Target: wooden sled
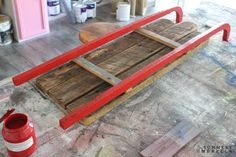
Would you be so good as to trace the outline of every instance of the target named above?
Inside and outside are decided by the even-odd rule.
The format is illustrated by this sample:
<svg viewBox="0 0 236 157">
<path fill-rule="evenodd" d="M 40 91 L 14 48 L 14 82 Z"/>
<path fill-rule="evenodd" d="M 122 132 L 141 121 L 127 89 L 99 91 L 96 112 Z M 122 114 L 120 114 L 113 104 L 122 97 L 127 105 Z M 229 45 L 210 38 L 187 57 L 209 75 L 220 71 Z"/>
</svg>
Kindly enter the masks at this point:
<svg viewBox="0 0 236 157">
<path fill-rule="evenodd" d="M 221 24 L 203 33 L 198 32 L 196 25 L 190 22 L 182 22 L 182 10 L 178 7 L 149 16 L 106 35 L 94 41 L 90 42 L 67 53 L 17 76 L 12 79 L 17 86 L 41 74 L 45 74 L 36 79 L 36 86 L 62 109 L 67 115 L 60 120 L 60 124 L 63 129 L 70 127 L 74 123 L 78 121 L 85 125 L 89 125 L 143 89 L 168 72 L 172 70 L 190 56 L 206 45 L 210 37 L 220 31 L 224 30 L 223 40 L 227 41 L 229 36 L 230 28 L 229 24 Z M 177 24 L 167 19 L 157 19 L 173 11 L 177 11 Z"/>
</svg>

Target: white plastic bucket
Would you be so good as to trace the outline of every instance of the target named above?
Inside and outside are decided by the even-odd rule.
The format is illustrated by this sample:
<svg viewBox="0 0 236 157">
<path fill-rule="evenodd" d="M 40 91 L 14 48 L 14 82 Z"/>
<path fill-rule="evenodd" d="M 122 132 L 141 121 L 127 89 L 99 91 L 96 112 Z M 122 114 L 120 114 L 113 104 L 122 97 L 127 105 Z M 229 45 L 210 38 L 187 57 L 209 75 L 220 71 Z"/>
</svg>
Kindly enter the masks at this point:
<svg viewBox="0 0 236 157">
<path fill-rule="evenodd" d="M 81 4 L 74 4 L 73 6 L 74 14 L 76 18 L 76 21 L 79 23 L 84 23 L 87 19 L 87 10 L 86 12 L 87 7 Z"/>
<path fill-rule="evenodd" d="M 130 19 L 130 4 L 125 2 L 119 2 L 117 6 L 116 17 L 118 21 L 129 21 Z"/>
</svg>

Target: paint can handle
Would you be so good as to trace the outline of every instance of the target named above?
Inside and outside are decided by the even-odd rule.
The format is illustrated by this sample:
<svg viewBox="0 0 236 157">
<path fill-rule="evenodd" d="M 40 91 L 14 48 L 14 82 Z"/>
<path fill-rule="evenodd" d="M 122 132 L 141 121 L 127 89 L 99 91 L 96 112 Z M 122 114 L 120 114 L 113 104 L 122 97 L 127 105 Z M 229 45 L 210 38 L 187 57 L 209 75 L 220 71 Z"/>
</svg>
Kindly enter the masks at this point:
<svg viewBox="0 0 236 157">
<path fill-rule="evenodd" d="M 8 109 L 6 113 L 0 118 L 0 123 L 1 123 L 11 115 L 15 110 L 13 107 L 12 109 Z"/>
</svg>

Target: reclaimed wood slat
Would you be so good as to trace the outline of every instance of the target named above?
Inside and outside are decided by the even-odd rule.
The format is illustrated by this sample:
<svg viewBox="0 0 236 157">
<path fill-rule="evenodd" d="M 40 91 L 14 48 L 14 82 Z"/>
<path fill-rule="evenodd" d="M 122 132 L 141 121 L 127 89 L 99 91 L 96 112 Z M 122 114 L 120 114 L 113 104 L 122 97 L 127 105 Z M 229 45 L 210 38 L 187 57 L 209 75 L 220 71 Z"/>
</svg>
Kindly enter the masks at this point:
<svg viewBox="0 0 236 157">
<path fill-rule="evenodd" d="M 127 49 L 144 40 L 146 38 L 141 35 L 137 33 L 133 32 L 119 39 L 114 41 L 110 44 L 106 45 L 103 47 L 99 49 L 85 55 L 85 58 L 89 60 L 95 64 L 101 63 L 102 62 L 117 54 L 122 52 Z M 153 30 L 154 32 L 159 33 L 165 30 L 174 25 L 175 24 L 171 21 L 167 19 L 161 19 L 151 24 L 151 26 L 148 25 L 144 28 L 148 27 L 149 30 Z M 126 41 L 123 40 L 125 39 L 129 39 L 127 40 L 135 41 L 133 45 L 131 45 Z M 101 49 L 103 51 L 97 51 Z M 118 47 L 115 46 L 118 45 Z M 121 43 L 118 42 L 120 41 Z M 121 42 L 122 41 L 124 42 Z M 116 50 L 117 49 L 119 50 Z"/>
<path fill-rule="evenodd" d="M 153 55 L 159 51 L 165 48 L 165 46 L 150 39 L 146 39 L 140 43 L 118 54 L 111 57 L 103 62 L 96 64 L 100 67 L 107 71 L 116 76 L 126 71 L 133 66 L 141 62 L 147 58 Z M 83 96 L 103 83 L 104 81 L 95 76 L 90 74 L 91 75 L 85 75 L 81 78 L 75 77 L 55 87 L 48 91 L 48 94 L 54 98 L 60 105 L 66 108 L 70 103 Z M 164 36 L 169 37 L 174 40 L 177 40 L 196 30 L 196 25 L 192 23 L 187 22 L 183 22 L 183 23 L 173 26 L 162 32 L 159 34 Z"/>
<path fill-rule="evenodd" d="M 175 48 L 179 47 L 181 44 L 178 43 L 165 37 L 153 32 L 146 29 L 140 28 L 141 29 L 136 29 L 138 30 L 134 31 L 144 36 L 154 40 L 163 44 L 170 47 Z"/>
<path fill-rule="evenodd" d="M 142 68 L 146 65 L 152 61 L 156 59 L 162 55 L 166 53 L 170 52 L 171 49 L 169 47 L 165 47 L 162 51 L 160 51 L 151 57 L 153 59 L 149 62 L 147 62 L 143 61 L 139 63 L 132 67 L 128 70 L 122 74 L 118 75 L 119 78 L 123 79 L 137 71 Z M 79 98 L 73 102 L 67 107 L 69 111 L 71 111 L 75 109 L 77 107 L 84 104 L 81 103 L 83 102 L 83 103 L 87 102 L 93 98 L 95 97 L 91 95 L 96 95 L 103 91 L 104 90 L 98 90 L 101 92 L 97 92 L 97 90 L 98 87 L 99 89 L 99 85 L 96 89 L 94 89 L 95 92 L 92 91 L 87 93 L 87 94 L 80 98 Z M 190 36 L 185 36 L 182 41 L 180 39 L 176 41 L 178 41 L 182 42 L 182 43 L 187 41 L 194 36 L 198 35 L 197 34 L 197 32 L 193 31 L 196 33 L 192 34 L 190 32 Z M 146 64 L 141 64 L 144 62 Z M 106 89 L 109 88 L 108 86 Z M 139 66 L 142 65 L 144 66 Z M 139 68 L 134 68 L 137 67 Z M 133 70 L 134 69 L 136 70 Z M 92 93 L 94 94 L 91 94 Z M 92 97 L 89 97 L 90 96 Z"/>
<path fill-rule="evenodd" d="M 81 77 L 81 73 L 83 76 L 84 69 L 79 67 L 78 65 L 72 62 L 71 62 L 64 65 L 57 68 L 58 69 L 53 70 L 46 74 L 41 76 L 42 77 L 37 78 L 36 83 L 40 88 L 40 89 L 46 93 L 51 89 L 71 79 L 76 77 L 78 79 L 82 78 Z M 109 52 L 117 54 L 130 47 L 131 47 L 138 42 L 139 42 L 144 39 L 143 38 L 134 34 L 132 34 L 132 35 L 128 37 L 124 37 L 124 39 L 120 40 L 113 44 L 114 47 L 110 46 L 108 46 L 105 48 L 101 48 L 97 50 L 96 49 L 97 54 L 89 54 L 84 57 L 95 64 L 94 59 L 94 58 L 98 58 L 98 62 L 100 62 L 104 61 L 107 57 L 108 56 L 106 52 Z M 101 53 L 103 57 L 98 57 Z"/>
<path fill-rule="evenodd" d="M 128 99 L 150 85 L 158 79 L 165 75 L 167 73 L 171 71 L 177 66 L 182 63 L 188 58 L 195 53 L 200 49 L 206 46 L 208 42 L 205 42 L 193 50 L 188 52 L 187 54 L 181 57 L 175 61 L 156 73 L 138 85 L 133 88 L 132 90 L 127 92 L 121 96 L 117 98 L 94 113 L 84 118 L 79 122 L 84 125 L 89 125 L 91 124 L 109 112 L 116 107 L 123 103 Z M 104 85 L 99 87 L 99 88 L 83 97 L 77 100 L 70 105 L 68 107 L 68 112 L 72 111 L 76 108 L 81 104 L 84 104 L 90 100 L 94 98 L 105 89 L 109 88 L 110 87 Z M 130 70 L 131 73 L 135 72 L 139 69 L 141 68 L 155 59 L 154 56 L 146 61 Z M 125 74 L 120 77 L 127 77 L 128 73 L 125 73 Z"/>
<path fill-rule="evenodd" d="M 166 47 L 166 48 L 154 55 L 147 59 L 141 63 L 129 69 L 129 71 L 125 72 L 119 76 L 122 79 L 124 79 L 136 72 L 140 69 L 143 68 L 158 58 L 162 56 L 171 51 L 171 48 L 170 47 Z M 186 42 L 194 37 L 200 33 L 196 31 L 195 31 L 184 37 L 177 41 L 182 44 Z M 204 45 L 205 47 L 205 44 L 201 44 Z"/>
<path fill-rule="evenodd" d="M 129 69 L 129 70 L 117 76 L 120 77 L 118 78 L 124 79 L 136 72 L 150 63 L 154 61 L 154 60 L 167 53 L 170 52 L 171 48 L 167 47 L 166 48 L 154 55 L 142 62 Z M 79 106 L 84 104 L 85 103 L 86 103 L 94 98 L 99 94 L 110 87 L 111 86 L 100 85 L 102 86 L 100 86 L 92 91 L 88 93 L 82 97 L 71 103 L 68 107 L 69 112 L 72 111 Z M 177 41 L 180 43 L 183 43 L 189 40 L 199 34 L 200 33 L 196 31 L 184 37 Z M 204 43 L 203 45 L 205 45 Z"/>
<path fill-rule="evenodd" d="M 132 33 L 120 39 L 119 39 L 112 43 L 100 48 L 85 55 L 84 57 L 95 64 L 102 62 L 107 59 L 114 55 L 124 51 L 125 50 L 133 46 L 141 41 L 145 39 L 146 38 L 136 33 Z M 74 78 L 75 77 L 79 78 L 81 73 L 81 69 L 84 70 L 83 68 L 78 68 L 78 67 L 75 63 L 71 62 L 67 64 L 66 64 L 55 69 L 43 75 L 36 79 L 36 84 L 43 92 L 48 93 L 48 92 L 51 88 L 55 87 L 60 84 L 61 84 L 70 79 L 72 79 L 72 74 Z M 164 30 L 169 27 L 174 25 L 174 23 L 169 20 L 165 19 L 161 19 L 150 25 L 152 26 L 146 26 L 150 29 L 155 30 L 156 34 Z"/>
<path fill-rule="evenodd" d="M 97 86 L 95 85 L 100 84 L 104 82 L 100 79 L 91 74 L 83 74 L 83 70 L 82 72 L 79 68 L 79 75 L 72 75 L 74 76 L 70 79 L 59 84 L 59 82 L 55 87 L 51 89 L 46 92 L 47 93 L 58 103 L 64 108 L 66 108 L 67 104 L 75 100 L 75 99 L 84 95 L 91 90 L 92 90 Z M 109 46 L 108 47 L 111 51 L 115 49 L 121 50 L 124 44 L 121 44 L 122 46 L 115 47 Z M 105 55 L 102 55 L 102 57 L 106 58 Z M 143 37 L 140 35 L 139 35 L 142 39 L 143 41 Z M 159 28 L 163 29 L 163 26 Z M 89 85 L 93 85 L 94 86 L 89 86 Z M 110 54 L 110 51 L 109 53 L 106 54 Z M 131 48 L 135 46 L 130 47 Z M 92 61 L 92 60 L 93 59 L 89 60 Z M 169 22 L 168 25 L 169 27 Z M 115 44 L 116 46 L 116 41 Z M 90 57 L 92 56 L 91 54 Z"/>
<path fill-rule="evenodd" d="M 79 65 L 93 74 L 97 76 L 108 83 L 112 85 L 114 85 L 118 84 L 121 80 L 108 72 L 101 68 L 97 66 L 85 59 L 81 57 L 73 60 L 76 64 L 78 64 Z"/>
<path fill-rule="evenodd" d="M 69 79 L 75 75 L 77 76 L 78 75 L 81 73 L 79 69 L 78 71 L 78 67 L 75 63 L 71 62 L 67 64 L 65 64 L 54 70 L 47 73 L 36 79 L 36 82 L 35 82 L 38 88 L 42 91 L 46 93 L 53 87 L 58 85 L 64 82 Z"/>
<path fill-rule="evenodd" d="M 85 55 L 84 54 L 85 59 L 100 67 L 105 68 L 100 65 L 108 66 L 103 62 L 106 62 L 112 66 L 104 69 L 113 75 L 115 67 L 121 72 L 115 75 L 121 79 L 124 79 L 145 66 L 154 60 L 167 53 L 172 49 L 163 45 L 136 33 L 131 33 L 125 37 L 111 43 L 112 44 L 107 45 Z M 51 87 L 45 92 L 52 100 L 57 102 L 62 108 L 67 109 L 65 111 L 70 112 L 79 106 L 84 104 L 95 98 L 99 94 L 103 92 L 112 86 L 101 79 L 93 75 L 76 64 L 72 62 L 70 62 L 59 68 L 41 77 L 44 82 L 45 77 L 47 81 L 43 84 L 47 84 L 48 80 L 52 80 Z M 177 65 L 182 63 L 189 55 L 188 54 L 179 58 L 179 59 L 163 69 L 143 82 L 133 88 L 100 109 L 94 113 L 85 118 L 81 120 L 81 123 L 86 125 L 90 124 L 98 119 L 111 110 L 115 107 L 123 103 L 129 98 L 143 89 L 168 72 L 175 68 Z M 153 30 L 158 34 L 166 33 L 168 35 L 166 37 L 170 39 L 178 37 L 174 40 L 182 44 L 198 34 L 196 31 L 196 25 L 186 22 L 179 24 L 174 26 L 167 22 L 168 27 L 166 30 L 162 24 L 160 28 L 156 27 L 153 23 L 145 27 L 149 30 Z M 62 99 L 55 95 L 50 93 L 50 90 L 63 84 L 66 87 L 65 92 L 70 91 L 74 91 L 75 96 L 73 99 L 70 99 L 67 104 L 60 104 Z M 127 41 L 133 41 L 130 43 L 134 43 L 133 40 L 141 42 L 141 45 L 137 42 L 130 47 L 126 45 L 126 49 L 119 51 L 114 50 L 114 48 L 124 48 L 121 46 L 117 45 L 117 42 L 124 44 L 127 44 Z M 138 52 L 133 48 L 138 46 L 147 48 L 144 50 L 153 50 L 154 46 L 160 47 L 164 47 L 160 49 L 148 52 L 141 54 L 141 51 Z M 116 55 L 119 55 L 125 58 L 129 57 L 137 61 L 124 60 L 120 63 L 116 61 Z M 70 77 L 66 77 L 69 72 L 72 76 Z M 96 85 L 93 85 L 95 81 L 100 82 Z M 158 33 L 158 28 L 163 30 Z M 124 42 L 120 42 L 126 39 L 130 39 Z M 76 78 L 75 82 L 69 82 Z M 130 55 L 130 56 L 126 54 L 132 54 L 133 52 L 134 56 Z M 60 79 L 57 83 L 57 76 Z M 129 49 L 133 49 L 135 51 L 130 51 Z M 78 90 L 73 88 L 81 88 Z M 71 66 L 67 69 L 66 66 Z M 56 89 L 61 90 L 61 87 Z M 73 72 L 70 71 L 74 68 Z M 186 29 L 192 31 L 186 31 Z M 110 71 L 109 69 L 114 69 Z M 75 75 L 72 73 L 76 73 Z M 90 78 L 95 77 L 92 79 Z"/>
<path fill-rule="evenodd" d="M 171 157 L 177 153 L 180 149 L 188 143 L 194 138 L 200 134 L 201 130 L 197 127 L 196 127 L 190 122 L 186 120 L 184 120 L 176 126 L 165 135 L 156 141 L 145 149 L 140 153 L 143 157 Z"/>
<path fill-rule="evenodd" d="M 72 111 L 79 106 L 84 104 L 93 99 L 99 94 L 103 92 L 105 90 L 109 88 L 111 86 L 103 85 L 105 86 L 102 85 L 88 93 L 82 97 L 77 99 L 77 100 L 73 102 L 69 105 L 68 104 L 68 108 L 67 108 L 70 113 Z M 166 47 L 166 48 L 149 58 L 142 62 L 131 68 L 127 71 L 117 76 L 120 77 L 122 79 L 124 79 L 129 76 L 136 72 L 140 69 L 144 67 L 153 61 L 166 53 L 170 52 L 171 49 L 168 47 Z M 183 43 L 189 40 L 199 34 L 199 32 L 193 32 L 183 38 L 177 41 L 180 43 Z M 84 122 L 85 125 L 89 124 L 87 123 L 89 122 Z M 90 116 L 86 117 L 89 119 Z M 136 90 L 132 91 L 135 92 L 135 91 Z M 91 117 L 93 115 L 92 113 Z M 90 120 L 91 122 L 93 121 L 91 120 Z M 107 111 L 108 112 L 111 110 Z M 98 117 L 97 115 L 96 117 Z M 88 124 L 85 124 L 86 123 Z"/>
</svg>

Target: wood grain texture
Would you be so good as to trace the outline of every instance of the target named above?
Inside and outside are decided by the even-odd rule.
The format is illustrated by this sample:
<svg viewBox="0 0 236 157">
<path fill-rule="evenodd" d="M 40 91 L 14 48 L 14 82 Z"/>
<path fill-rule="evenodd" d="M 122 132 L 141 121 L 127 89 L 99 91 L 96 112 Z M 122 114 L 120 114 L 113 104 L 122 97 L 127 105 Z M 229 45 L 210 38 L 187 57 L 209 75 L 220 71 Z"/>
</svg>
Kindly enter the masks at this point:
<svg viewBox="0 0 236 157">
<path fill-rule="evenodd" d="M 174 41 L 160 35 L 146 29 L 140 28 L 141 29 L 136 29 L 138 30 L 134 31 L 140 34 L 156 41 L 172 48 L 176 48 L 180 46 L 180 44 Z"/>
<path fill-rule="evenodd" d="M 208 43 L 209 42 L 205 42 L 200 45 L 193 50 L 188 52 L 187 54 L 181 57 L 175 61 L 159 71 L 133 88 L 133 89 L 127 92 L 121 96 L 117 98 L 111 102 L 104 106 L 100 109 L 94 113 L 84 118 L 79 122 L 84 125 L 89 125 L 93 123 L 102 117 L 106 114 L 111 111 L 116 107 L 120 105 L 133 96 L 156 81 L 156 80 L 160 78 L 166 74 L 171 71 L 176 67 L 181 64 L 187 59 L 195 53 L 197 53 L 201 48 L 205 47 Z M 90 93 L 85 96 L 82 98 L 77 100 L 76 102 L 79 103 L 83 104 L 87 102 L 86 100 L 92 99 L 95 98 L 96 94 L 98 94 L 100 93 L 102 89 L 106 89 L 109 87 L 107 86 L 102 86 L 98 89 L 97 89 L 95 93 Z M 131 72 L 135 72 L 136 71 L 140 68 L 146 64 L 148 64 L 148 60 L 145 64 L 145 62 L 141 65 L 137 66 L 131 70 Z M 73 111 L 77 106 L 78 105 L 74 105 L 73 107 L 72 103 L 68 108 L 69 111 Z M 151 58 L 149 61 L 149 62 L 154 59 L 155 58 Z M 124 74 L 123 77 L 126 77 L 127 74 Z M 99 90 L 100 88 L 100 92 Z"/>
<path fill-rule="evenodd" d="M 180 150 L 174 157 L 185 157 L 222 156 L 215 154 L 208 154 L 199 152 L 200 147 L 206 145 L 222 145 L 233 144 L 235 140 L 236 120 L 235 96 L 236 90 L 235 86 L 228 85 L 227 82 L 231 75 L 227 75 L 226 71 L 214 62 L 214 58 L 228 66 L 224 67 L 231 71 L 235 68 L 236 58 L 231 56 L 235 54 L 233 45 L 224 43 L 220 40 L 220 36 L 215 36 L 210 42 L 204 52 L 200 51 L 192 57 L 188 58 L 184 63 L 176 68 L 146 89 L 119 106 L 100 120 L 88 127 L 84 127 L 79 124 L 77 124 L 66 132 L 55 126 L 58 126 L 58 119 L 64 115 L 55 105 L 47 99 L 42 97 L 35 89 L 28 88 L 29 84 L 14 89 L 14 87 L 0 89 L 0 95 L 13 89 L 15 94 L 12 97 L 14 101 L 1 103 L 1 112 L 5 111 L 13 105 L 19 112 L 27 113 L 33 121 L 36 128 L 37 139 L 38 139 L 37 150 L 33 156 L 36 157 L 66 157 L 70 156 L 95 157 L 102 146 L 106 147 L 112 145 L 118 153 L 109 156 L 119 156 L 132 157 L 142 157 L 138 153 L 171 129 L 175 126 L 175 121 L 179 122 L 183 118 L 187 118 L 193 121 L 202 128 L 208 128 L 203 133 Z M 14 43 L 6 47 L 16 47 L 15 51 L 20 55 L 27 56 L 29 51 L 39 60 L 48 60 L 47 55 L 58 54 L 47 47 L 54 47 L 62 53 L 78 45 L 78 32 L 81 26 L 88 24 L 92 19 L 88 20 L 85 24 L 70 25 L 66 17 L 55 20 L 56 24 L 51 26 L 51 34 L 39 38 L 48 43 L 41 42 L 45 48 L 45 51 L 30 50 L 28 44 L 34 46 L 34 42 L 29 41 L 22 43 Z M 197 8 L 201 11 L 196 11 L 187 18 L 198 23 L 199 27 L 204 26 L 205 19 L 211 19 L 215 22 L 230 19 L 235 19 L 236 15 L 233 10 L 222 6 L 214 5 L 211 3 L 205 3 Z M 11 64 L 5 60 L 5 56 L 2 55 L 0 60 L 0 76 L 7 77 L 8 74 L 16 74 L 23 71 L 15 71 L 9 67 L 10 64 L 13 68 L 20 66 L 12 62 Z M 115 21 L 115 17 L 110 15 L 111 6 L 106 4 L 106 7 L 99 7 L 97 11 L 99 20 L 108 21 Z M 0 139 L 0 156 L 4 157 L 8 156 L 7 151 L 4 146 L 4 141 Z M 96 130 L 93 137 L 89 138 L 90 143 L 83 142 L 83 140 L 76 140 L 89 134 L 93 134 L 93 130 Z M 236 157 L 235 150 L 234 153 L 226 153 L 224 157 Z M 236 20 L 231 20 L 231 25 L 236 26 Z M 70 42 L 73 38 L 77 39 L 77 45 L 74 41 Z M 5 51 L 2 46 L 0 52 Z M 196 156 L 188 151 L 198 154 Z M 208 58 L 213 55 L 212 52 L 214 52 L 213 58 Z"/>
<path fill-rule="evenodd" d="M 161 44 L 147 38 L 144 40 L 127 49 L 122 52 L 115 55 L 111 56 L 103 62 L 96 64 L 100 67 L 115 76 L 119 75 L 151 56 L 157 53 L 161 50 L 165 48 L 165 46 Z M 48 91 L 49 95 L 52 95 L 56 100 L 60 104 L 65 107 L 72 102 L 94 89 L 100 85 L 105 81 L 91 74 L 84 74 L 82 78 L 74 77 L 67 81 L 53 88 Z M 177 40 L 196 30 L 196 25 L 188 22 L 184 22 L 173 26 L 160 33 L 160 35 L 171 38 L 173 40 Z"/>
<path fill-rule="evenodd" d="M 106 34 L 114 31 L 120 27 L 118 25 L 114 23 L 102 22 L 95 22 L 97 23 L 92 23 L 85 26 L 80 29 L 79 33 L 79 37 L 82 42 L 85 43 L 89 42 L 98 38 L 99 37 L 100 37 Z"/>
<path fill-rule="evenodd" d="M 43 76 L 36 81 L 38 85 L 42 89 L 43 85 L 48 83 L 45 82 L 52 82 L 50 83 L 54 87 L 46 85 L 47 89 L 42 90 L 44 91 L 53 97 L 62 107 L 66 107 L 70 103 L 76 99 L 84 95 L 90 91 L 94 89 L 99 85 L 105 81 L 97 77 L 92 74 L 85 72 L 84 69 L 77 66 L 78 68 L 76 73 L 68 73 L 74 76 L 66 80 L 62 79 L 67 77 L 68 72 L 55 72 L 57 73 L 52 72 L 45 77 Z M 91 53 L 84 57 L 93 63 L 100 62 L 100 63 L 105 62 L 113 56 L 120 55 L 118 54 L 123 53 L 124 50 L 131 49 L 134 47 L 138 48 L 139 42 L 145 44 L 143 41 L 145 38 L 140 35 L 136 33 L 132 33 L 131 35 L 126 36 L 124 40 L 122 39 L 117 42 L 112 43 L 109 45 Z M 157 26 L 160 26 L 160 30 L 162 30 L 166 27 L 172 26 L 172 22 L 168 20 L 162 20 L 161 22 L 157 22 Z M 109 69 L 103 67 L 98 64 L 97 65 L 106 70 L 110 73 Z M 119 68 L 128 68 L 125 64 Z M 59 73 L 60 76 L 54 77 Z M 60 81 L 58 81 L 58 78 L 61 78 Z M 119 73 L 120 71 L 115 72 Z M 114 70 L 113 72 L 112 74 L 114 74 Z M 148 40 L 150 39 L 145 39 Z M 68 70 L 63 70 L 66 71 Z"/>
<path fill-rule="evenodd" d="M 69 112 L 72 111 L 79 106 L 84 104 L 95 98 L 98 94 L 102 93 L 102 92 L 110 87 L 111 86 L 104 85 L 102 85 L 88 93 L 82 97 L 77 99 L 77 100 L 73 102 L 69 105 L 67 109 Z M 171 49 L 167 47 L 167 48 L 164 49 L 151 57 L 142 62 L 131 68 L 127 71 L 123 73 L 120 75 L 118 76 L 122 79 L 124 79 L 136 72 L 140 69 L 146 66 L 150 63 L 164 54 L 169 53 Z M 187 41 L 192 38 L 198 34 L 199 34 L 198 32 L 194 32 L 179 40 L 178 41 L 178 42 L 183 43 Z M 134 89 L 133 92 L 135 94 L 140 91 L 138 89 L 136 93 Z M 88 122 L 84 122 L 84 124 L 87 123 L 86 125 L 90 123 Z M 125 93 L 124 97 L 129 95 L 127 95 Z M 129 97 L 125 98 L 123 99 L 128 99 Z M 104 114 L 100 114 L 101 117 Z M 110 111 L 109 109 L 107 112 Z M 94 114 L 90 115 L 93 116 Z M 145 87 L 144 85 L 143 89 Z M 116 103 L 119 104 L 121 103 Z M 176 64 L 175 66 L 177 66 Z M 171 68 L 170 70 L 172 70 Z M 163 76 L 162 74 L 161 76 Z M 90 117 L 89 115 L 88 117 Z"/>
<path fill-rule="evenodd" d="M 93 64 L 103 69 L 112 75 L 120 79 L 123 79 L 129 76 L 154 60 L 162 56 L 171 51 L 171 48 L 141 35 L 137 33 L 132 33 L 126 36 L 96 50 L 84 55 L 84 58 Z M 38 78 L 36 81 L 36 85 L 54 101 L 69 112 L 95 98 L 99 94 L 111 87 L 111 85 L 102 79 L 78 66 L 77 64 L 70 62 Z M 198 34 L 196 31 L 197 30 L 196 25 L 189 22 L 184 22 L 179 24 L 173 25 L 173 23 L 164 19 L 145 27 L 147 29 L 174 41 L 182 43 L 190 39 Z M 90 124 L 114 108 L 114 107 L 119 105 L 132 96 L 153 82 L 158 78 L 164 75 L 168 70 L 164 72 L 160 72 L 160 74 L 154 77 L 152 77 L 146 82 L 136 88 L 136 87 L 128 91 L 124 94 L 107 105 L 97 112 L 83 119 L 80 123 Z M 182 62 L 181 60 L 169 67 L 169 71 L 175 67 Z"/>
<path fill-rule="evenodd" d="M 37 78 L 36 82 L 39 87 L 43 87 L 42 90 L 47 93 L 49 90 L 58 85 L 71 79 L 73 74 L 74 79 L 75 77 L 80 80 L 81 75 L 79 74 L 83 73 L 84 69 L 82 68 L 78 68 L 78 65 L 72 62 L 67 64 L 66 64 L 55 69 L 46 74 L 41 76 L 42 77 Z M 112 45 L 114 46 L 109 45 L 103 48 L 103 47 L 96 50 L 97 54 L 91 53 L 85 55 L 85 58 L 93 62 L 94 63 L 101 62 L 105 60 L 110 57 L 107 53 L 108 52 L 112 55 L 117 54 L 130 47 L 137 43 L 144 38 L 140 38 L 135 34 L 130 35 L 132 36 L 124 37 L 123 40 L 119 40 Z"/>
<path fill-rule="evenodd" d="M 178 125 L 172 129 L 166 134 L 162 137 L 153 143 L 145 149 L 140 153 L 143 157 L 171 157 L 177 153 L 180 149 L 188 143 L 194 138 L 198 135 L 199 135 L 201 131 L 195 126 L 190 122 L 186 120 L 185 120 L 181 122 Z"/>
<path fill-rule="evenodd" d="M 100 48 L 95 51 L 91 52 L 86 55 L 85 56 L 86 59 L 90 60 L 96 64 L 101 62 L 105 60 L 110 58 L 110 57 L 122 52 L 127 49 L 144 40 L 146 38 L 141 35 L 136 33 L 131 33 L 121 38 L 117 40 L 116 40 L 110 44 L 104 46 Z M 170 27 L 174 25 L 175 24 L 171 21 L 166 19 L 161 19 L 149 25 L 145 26 L 145 28 L 147 27 L 148 29 L 153 31 L 157 33 L 159 33 Z"/>
<path fill-rule="evenodd" d="M 165 47 L 164 45 L 159 44 L 154 41 L 148 39 L 149 43 L 140 44 L 134 49 L 128 49 L 116 56 L 112 57 L 98 65 L 112 74 L 118 76 L 119 78 L 121 74 L 122 76 L 122 73 L 126 73 L 133 67 L 135 67 L 144 60 L 151 56 L 155 54 L 159 54 Z M 166 34 L 164 33 L 162 34 L 167 36 L 167 35 L 171 36 L 177 40 L 184 36 L 186 35 L 184 34 L 190 33 L 196 30 L 196 27 L 191 24 L 192 27 L 191 27 L 185 29 L 189 31 L 184 31 L 184 29 L 182 29 L 182 25 L 176 25 L 176 27 L 170 27 L 169 29 L 165 30 Z M 177 29 L 174 31 L 178 31 L 178 27 L 181 27 L 182 31 L 182 34 L 180 38 L 178 37 L 174 37 L 173 34 L 173 30 L 171 29 Z M 75 105 L 80 106 L 82 101 L 79 100 L 80 99 L 79 97 L 77 102 L 77 100 L 76 100 L 68 105 L 67 104 L 68 108 L 74 108 Z M 170 51 L 170 49 L 166 49 L 160 56 Z M 97 87 L 103 83 L 96 84 Z M 188 25 L 187 23 L 183 23 L 184 26 Z M 130 76 L 133 73 L 129 73 Z M 89 90 L 87 94 L 90 92 Z M 146 51 L 149 50 L 149 52 Z M 95 84 L 96 83 L 92 84 L 95 85 Z M 95 87 L 94 90 L 96 90 Z M 92 99 L 87 99 L 90 100 Z M 69 107 L 72 106 L 74 107 Z"/>
<path fill-rule="evenodd" d="M 76 64 L 77 64 L 84 68 L 86 70 L 90 72 L 103 80 L 112 85 L 114 85 L 118 84 L 121 80 L 113 75 L 109 73 L 103 69 L 97 66 L 92 63 L 81 57 L 73 60 Z"/>
<path fill-rule="evenodd" d="M 109 44 L 103 47 L 99 48 L 95 51 L 93 51 L 85 55 L 84 57 L 95 64 L 102 62 L 107 59 L 114 55 L 119 53 L 133 46 L 146 38 L 136 33 L 131 33 L 131 34 L 122 38 L 117 40 L 111 44 Z M 78 69 L 78 66 L 74 63 L 70 63 L 59 67 L 43 75 L 38 78 L 37 77 L 36 83 L 39 87 L 43 87 L 43 89 L 41 88 L 43 91 L 47 93 L 50 89 L 70 79 L 71 79 L 71 75 L 74 75 L 75 78 L 80 73 L 82 72 L 80 71 L 82 68 Z M 168 27 L 173 26 L 174 23 L 169 20 L 163 19 L 161 19 L 156 22 L 150 25 L 153 25 L 151 26 L 146 26 L 151 30 L 155 30 L 158 34 L 158 32 L 162 31 Z"/>
</svg>

